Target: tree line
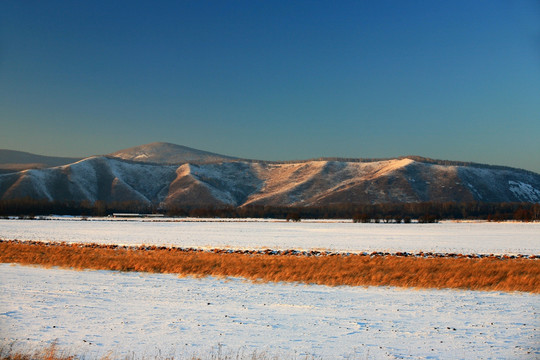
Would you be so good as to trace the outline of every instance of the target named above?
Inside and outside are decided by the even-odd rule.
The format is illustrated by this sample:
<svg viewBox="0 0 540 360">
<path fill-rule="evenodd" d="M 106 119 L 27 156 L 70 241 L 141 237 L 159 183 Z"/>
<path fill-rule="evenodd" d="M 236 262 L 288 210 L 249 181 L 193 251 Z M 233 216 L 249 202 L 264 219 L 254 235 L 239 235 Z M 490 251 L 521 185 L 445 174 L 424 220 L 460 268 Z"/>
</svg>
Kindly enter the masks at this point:
<svg viewBox="0 0 540 360">
<path fill-rule="evenodd" d="M 289 207 L 258 205 L 238 207 L 231 206 L 213 207 L 197 207 L 177 206 L 159 207 L 158 205 L 138 202 L 109 202 L 99 201 L 93 202 L 51 201 L 26 198 L 14 200 L 0 200 L 0 216 L 26 216 L 51 215 L 105 216 L 117 213 L 162 214 L 168 216 L 214 218 L 268 218 L 285 219 L 296 221 L 303 219 L 352 219 L 356 222 L 402 222 L 407 223 L 414 219 L 420 222 L 435 222 L 442 219 L 503 221 L 507 220 L 530 221 L 540 220 L 540 203 L 496 203 L 468 202 L 464 203 L 450 202 L 439 203 L 435 202 L 368 204 L 339 204 L 323 206 Z"/>
</svg>

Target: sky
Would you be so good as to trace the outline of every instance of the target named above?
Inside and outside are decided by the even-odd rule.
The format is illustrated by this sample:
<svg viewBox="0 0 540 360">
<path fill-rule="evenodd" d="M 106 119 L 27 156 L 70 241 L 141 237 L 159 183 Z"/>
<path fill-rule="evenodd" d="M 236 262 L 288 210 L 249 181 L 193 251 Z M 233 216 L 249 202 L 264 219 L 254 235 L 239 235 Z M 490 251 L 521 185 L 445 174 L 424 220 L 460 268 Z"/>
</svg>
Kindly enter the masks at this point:
<svg viewBox="0 0 540 360">
<path fill-rule="evenodd" d="M 324 157 L 382 158 L 409 155 L 519 167 L 540 173 L 540 2 L 531 0 L 375 1 L 75 1 L 27 1 L 0 1 L 0 148 L 24 151 L 45 155 L 81 157 L 111 152 L 156 141 L 164 141 L 231 156 L 268 160 L 288 160 Z"/>
</svg>

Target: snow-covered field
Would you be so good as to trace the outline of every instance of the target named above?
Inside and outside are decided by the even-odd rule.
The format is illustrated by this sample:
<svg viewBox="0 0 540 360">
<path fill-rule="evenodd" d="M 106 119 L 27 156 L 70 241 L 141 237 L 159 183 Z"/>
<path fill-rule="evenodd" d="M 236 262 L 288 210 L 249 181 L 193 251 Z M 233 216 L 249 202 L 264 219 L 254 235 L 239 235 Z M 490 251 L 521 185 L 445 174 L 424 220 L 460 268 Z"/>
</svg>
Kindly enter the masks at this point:
<svg viewBox="0 0 540 360">
<path fill-rule="evenodd" d="M 305 354 L 313 354 L 327 359 L 344 358 L 356 359 L 407 358 L 474 359 L 500 358 L 505 359 L 534 359 L 540 357 L 540 296 L 531 294 L 444 290 L 408 290 L 392 288 L 335 287 L 288 284 L 255 284 L 238 280 L 178 278 L 172 275 L 50 269 L 0 264 L 0 337 L 3 345 L 16 341 L 16 348 L 39 348 L 57 339 L 59 346 L 90 357 L 113 351 L 115 357 L 135 353 L 137 357 L 205 355 L 221 346 L 224 354 L 242 352 L 250 355 L 254 350 L 283 358 L 301 358 Z"/>
<path fill-rule="evenodd" d="M 467 254 L 513 254 L 536 255 L 540 254 L 540 223 L 443 222 L 436 224 L 355 224 L 351 222 L 316 221 L 295 223 L 282 221 L 178 221 L 102 220 L 84 221 L 77 219 L 59 219 L 55 220 L 0 220 L 0 238 L 6 239 L 127 244 L 140 245 L 140 244 L 206 248 L 277 249 L 325 250 L 347 252 L 395 251 L 420 252 L 453 252 Z"/>
<path fill-rule="evenodd" d="M 263 352 L 285 359 L 298 358 L 310 354 L 328 359 L 341 358 L 357 359 L 408 358 L 474 359 L 479 358 L 540 359 L 540 294 L 443 290 L 413 290 L 382 287 L 335 287 L 289 284 L 256 284 L 238 279 L 178 278 L 173 275 L 67 270 L 0 264 L 0 346 L 15 343 L 15 349 L 34 349 L 42 347 L 57 339 L 60 347 L 73 353 L 97 357 L 111 351 L 116 358 L 134 353 L 136 357 L 208 355 L 221 349 L 224 354 Z M 447 222 L 436 224 L 359 224 L 331 221 L 304 221 L 300 223 L 277 221 L 158 221 L 94 219 L 85 221 L 75 218 L 56 218 L 52 220 L 0 220 L 0 238 L 6 239 L 127 244 L 150 244 L 187 247 L 233 248 L 316 249 L 350 252 L 376 251 L 443 252 L 513 254 L 540 254 L 540 223 L 515 223 Z"/>
</svg>

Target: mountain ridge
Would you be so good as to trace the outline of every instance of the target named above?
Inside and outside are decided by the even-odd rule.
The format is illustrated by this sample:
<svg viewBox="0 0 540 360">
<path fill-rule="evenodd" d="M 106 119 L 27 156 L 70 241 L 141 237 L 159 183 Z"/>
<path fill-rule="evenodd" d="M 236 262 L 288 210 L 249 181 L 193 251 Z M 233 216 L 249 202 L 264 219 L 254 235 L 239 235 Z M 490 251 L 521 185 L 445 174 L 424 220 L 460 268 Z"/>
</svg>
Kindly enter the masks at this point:
<svg viewBox="0 0 540 360">
<path fill-rule="evenodd" d="M 276 162 L 238 159 L 168 143 L 152 143 L 100 156 L 94 156 L 59 166 L 39 169 L 29 169 L 0 175 L 0 200 L 13 200 L 25 198 L 44 199 L 51 201 L 74 201 L 137 202 L 165 207 L 207 207 L 260 205 L 265 206 L 324 206 L 343 203 L 358 204 L 433 202 L 540 202 L 540 175 L 530 171 L 500 166 L 440 160 L 411 156 L 388 159 L 376 159 L 347 161 L 331 160 L 312 160 Z"/>
<path fill-rule="evenodd" d="M 59 167 L 43 169 L 34 169 L 8 174 L 0 175 L 0 200 L 30 198 L 54 201 L 73 201 L 138 202 L 158 205 L 162 207 L 199 207 L 265 205 L 274 206 L 321 206 L 346 203 L 362 204 L 367 203 L 462 202 L 480 201 L 491 202 L 540 202 L 540 176 L 523 171 L 426 164 L 409 159 L 362 163 L 327 161 L 318 161 L 284 164 L 275 164 L 238 161 L 206 164 L 165 165 L 127 162 L 119 159 L 97 156 Z"/>
<path fill-rule="evenodd" d="M 27 152 L 5 149 L 0 149 L 0 173 L 4 173 L 35 168 L 44 168 L 64 165 L 81 160 L 83 158 L 65 157 L 57 157 L 34 154 Z"/>
<path fill-rule="evenodd" d="M 7 169 L 9 165 L 43 165 L 39 168 L 65 165 L 97 156 L 116 158 L 135 163 L 143 163 L 169 165 L 187 163 L 214 163 L 224 161 L 237 161 L 280 164 L 295 163 L 302 163 L 314 161 L 364 162 L 377 162 L 398 159 L 410 159 L 421 162 L 439 165 L 466 166 L 499 169 L 511 169 L 525 171 L 534 174 L 539 174 L 533 171 L 504 165 L 498 165 L 464 161 L 436 159 L 417 155 L 405 155 L 394 157 L 368 158 L 358 157 L 321 157 L 305 159 L 287 160 L 266 160 L 242 158 L 210 152 L 167 142 L 154 142 L 132 147 L 101 155 L 95 155 L 84 157 L 61 157 L 35 154 L 27 152 L 4 149 L 0 149 L 0 170 Z M 152 157 L 136 158 L 143 155 L 146 148 L 154 152 L 165 147 L 178 149 L 180 153 L 175 153 L 169 158 L 160 155 L 161 159 L 148 160 Z M 197 157 L 198 153 L 201 158 L 186 158 L 185 153 Z M 23 168 L 15 171 L 21 171 L 27 168 Z M 205 154 L 210 158 L 204 158 Z M 178 160 L 170 160 L 176 158 Z M 30 169 L 35 167 L 27 167 Z"/>
</svg>

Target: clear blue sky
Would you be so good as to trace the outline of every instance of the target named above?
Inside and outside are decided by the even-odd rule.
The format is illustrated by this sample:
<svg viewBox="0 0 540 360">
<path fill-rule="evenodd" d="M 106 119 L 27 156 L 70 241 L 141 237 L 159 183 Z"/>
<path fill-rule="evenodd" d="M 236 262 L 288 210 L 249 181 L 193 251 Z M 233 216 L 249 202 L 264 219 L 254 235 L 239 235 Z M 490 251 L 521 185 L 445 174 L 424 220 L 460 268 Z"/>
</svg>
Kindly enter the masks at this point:
<svg viewBox="0 0 540 360">
<path fill-rule="evenodd" d="M 388 157 L 412 154 L 441 159 L 469 161 L 518 167 L 540 172 L 540 2 L 531 0 L 501 1 L 235 1 L 48 1 L 0 1 L 0 147 L 49 155 L 78 156 L 100 154 L 155 141 L 165 141 L 233 156 L 273 160 L 303 159 L 324 156 L 355 157 Z"/>
</svg>

